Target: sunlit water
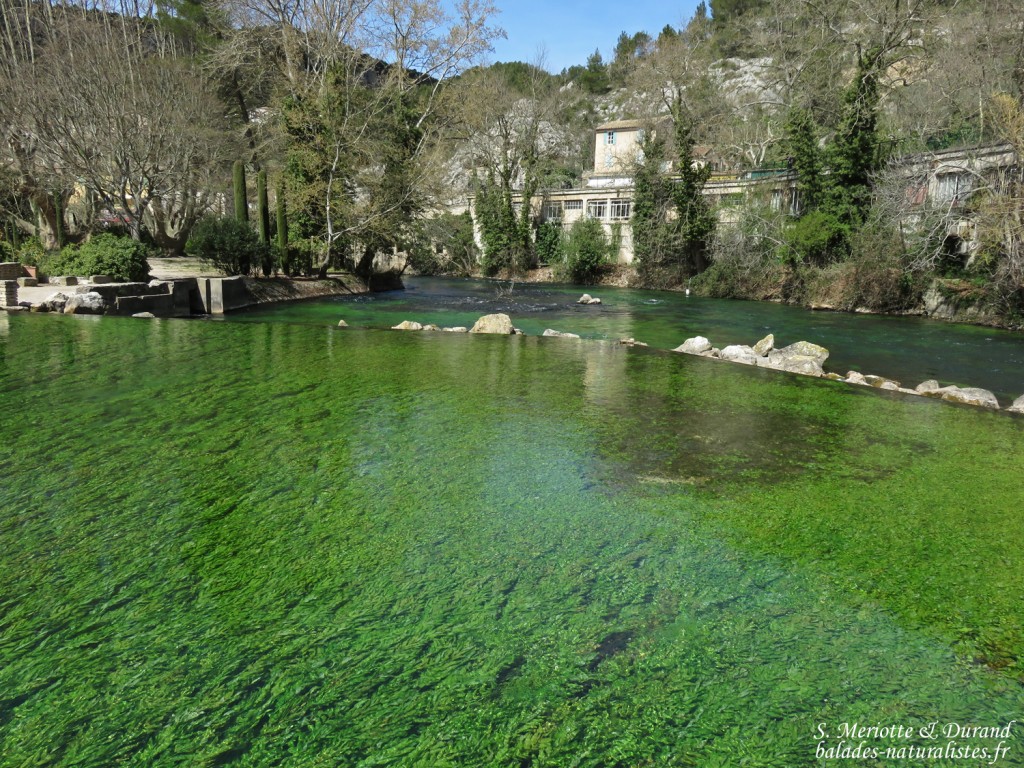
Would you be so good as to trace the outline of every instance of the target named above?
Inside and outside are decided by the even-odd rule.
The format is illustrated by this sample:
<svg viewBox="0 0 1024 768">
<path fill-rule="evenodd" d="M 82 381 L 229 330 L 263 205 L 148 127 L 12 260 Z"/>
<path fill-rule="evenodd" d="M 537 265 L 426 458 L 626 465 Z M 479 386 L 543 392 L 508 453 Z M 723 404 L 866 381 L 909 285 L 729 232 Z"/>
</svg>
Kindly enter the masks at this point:
<svg viewBox="0 0 1024 768">
<path fill-rule="evenodd" d="M 738 766 L 836 765 L 818 752 L 839 745 L 842 723 L 1004 725 L 1024 713 L 1024 530 L 1021 525 L 1024 418 L 604 342 L 351 330 L 285 324 L 0 315 L 0 764 L 7 766 Z M 869 737 L 883 756 L 838 764 L 964 766 L 982 761 L 885 759 L 884 751 L 931 740 Z M 998 765 L 1024 765 L 1024 744 L 1016 725 Z M 993 751 L 999 738 L 960 740 Z"/>
<path fill-rule="evenodd" d="M 341 317 L 353 326 L 387 328 L 407 319 L 444 326 L 471 326 L 482 313 L 505 312 L 527 334 L 541 334 L 546 328 L 577 333 L 585 338 L 615 340 L 631 336 L 661 350 L 677 347 L 689 336 L 704 335 L 720 348 L 733 344 L 752 344 L 768 333 L 774 333 L 778 347 L 803 339 L 824 345 L 831 353 L 825 369 L 844 374 L 851 369 L 895 378 L 910 388 L 927 379 L 963 386 L 985 387 L 996 393 L 1004 407 L 1024 392 L 1024 333 L 908 317 L 867 316 L 806 310 L 802 308 L 768 303 L 706 299 L 677 293 L 596 287 L 585 289 L 602 299 L 602 305 L 582 306 L 575 304 L 583 289 L 569 286 L 407 277 L 405 291 L 272 306 L 230 316 L 234 321 L 275 319 L 334 326 Z"/>
</svg>

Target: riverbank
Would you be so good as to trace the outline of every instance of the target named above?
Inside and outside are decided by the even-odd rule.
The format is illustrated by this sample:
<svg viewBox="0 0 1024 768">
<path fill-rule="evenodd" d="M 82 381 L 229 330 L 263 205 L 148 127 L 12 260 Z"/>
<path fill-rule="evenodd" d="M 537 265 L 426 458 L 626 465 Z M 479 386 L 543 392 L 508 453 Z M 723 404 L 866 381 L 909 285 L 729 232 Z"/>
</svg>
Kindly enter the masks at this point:
<svg viewBox="0 0 1024 768">
<path fill-rule="evenodd" d="M 373 290 L 386 290 L 401 286 L 400 280 L 391 279 L 371 287 L 365 280 L 349 274 L 336 274 L 323 278 L 220 276 L 194 260 L 154 259 L 151 263 L 151 280 L 147 283 L 114 282 L 102 276 L 53 278 L 52 282 L 17 286 L 16 299 L 3 309 L 18 311 L 181 317 L 216 314 L 268 304 L 369 293 Z"/>
<path fill-rule="evenodd" d="M 633 265 L 606 265 L 591 286 L 686 292 L 705 297 L 776 303 L 820 311 L 900 317 L 919 317 L 1014 331 L 1024 330 L 1024 317 L 1001 312 L 991 304 L 983 289 L 972 282 L 964 279 L 934 277 L 922 285 L 915 285 L 898 275 L 886 274 L 871 284 L 871 290 L 855 287 L 857 283 L 841 264 L 821 269 L 809 268 L 794 272 L 781 266 L 756 274 L 724 274 L 724 270 L 711 269 L 686 283 L 672 286 L 650 286 L 643 283 Z M 525 283 L 562 283 L 551 267 L 539 267 L 514 278 L 502 275 L 502 279 Z"/>
</svg>

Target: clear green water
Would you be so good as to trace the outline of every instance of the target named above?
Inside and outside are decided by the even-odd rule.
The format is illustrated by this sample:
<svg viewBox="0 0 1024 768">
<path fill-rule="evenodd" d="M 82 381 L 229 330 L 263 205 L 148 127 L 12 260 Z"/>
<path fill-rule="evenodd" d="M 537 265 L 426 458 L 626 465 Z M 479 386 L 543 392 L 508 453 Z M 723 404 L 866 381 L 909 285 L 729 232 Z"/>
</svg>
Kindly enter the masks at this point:
<svg viewBox="0 0 1024 768">
<path fill-rule="evenodd" d="M 340 317 L 356 327 L 389 328 L 406 319 L 446 326 L 471 326 L 481 314 L 506 311 L 526 334 L 541 334 L 546 328 L 577 333 L 585 338 L 615 340 L 629 336 L 661 349 L 674 349 L 690 336 L 705 335 L 719 348 L 732 344 L 752 344 L 768 333 L 774 333 L 779 347 L 802 339 L 822 344 L 832 352 L 825 368 L 840 373 L 856 370 L 895 378 L 910 388 L 929 378 L 947 384 L 990 388 L 1005 406 L 1024 393 L 1024 334 L 916 318 L 904 318 L 820 312 L 769 303 L 705 299 L 678 293 L 597 287 L 587 290 L 603 299 L 603 305 L 579 306 L 575 304 L 583 289 L 574 286 L 516 284 L 510 295 L 497 295 L 509 284 L 484 281 L 409 277 L 406 291 L 272 306 L 229 316 L 233 320 L 276 320 L 334 326 Z"/>
<path fill-rule="evenodd" d="M 815 756 L 822 722 L 834 747 L 841 723 L 923 726 L 932 721 L 991 726 L 1024 719 L 1024 527 L 1024 418 L 607 343 L 330 329 L 279 323 L 223 323 L 0 315 L 0 765 L 7 766 L 793 766 L 837 764 Z M 842 760 L 844 765 L 979 765 L 964 759 L 898 760 Z M 1024 744 L 1015 725 L 1000 765 L 1024 765 Z M 880 737 L 868 745 L 900 747 L 910 742 Z M 999 739 L 961 740 L 992 749 Z"/>
</svg>

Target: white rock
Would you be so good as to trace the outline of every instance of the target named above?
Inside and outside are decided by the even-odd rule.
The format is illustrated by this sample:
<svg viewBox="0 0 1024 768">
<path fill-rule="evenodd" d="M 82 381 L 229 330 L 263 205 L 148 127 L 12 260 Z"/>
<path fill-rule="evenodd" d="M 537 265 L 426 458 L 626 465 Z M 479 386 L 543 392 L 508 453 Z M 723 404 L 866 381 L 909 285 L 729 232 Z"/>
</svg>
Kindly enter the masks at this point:
<svg viewBox="0 0 1024 768">
<path fill-rule="evenodd" d="M 683 344 L 673 350 L 673 351 L 691 354 L 702 354 L 711 350 L 712 346 L 709 340 L 701 336 L 686 339 Z"/>
<path fill-rule="evenodd" d="M 1007 408 L 1007 410 L 1012 412 L 1019 413 L 1024 413 L 1024 394 L 1015 400 L 1012 405 Z"/>
<path fill-rule="evenodd" d="M 404 330 L 419 331 L 423 329 L 423 327 L 420 323 L 413 321 L 403 321 L 397 325 L 392 327 L 392 329 L 399 330 Z"/>
<path fill-rule="evenodd" d="M 515 329 L 509 316 L 503 313 L 495 313 L 497 314 L 486 315 L 479 318 L 470 330 L 470 333 L 483 333 L 509 335 L 514 333 Z"/>
<path fill-rule="evenodd" d="M 548 337 L 552 337 L 571 338 L 579 339 L 581 337 L 576 334 L 566 332 L 562 332 L 555 330 L 551 329 L 547 329 L 543 332 L 542 336 Z"/>
<path fill-rule="evenodd" d="M 734 362 L 752 365 L 757 365 L 759 357 L 751 347 L 743 345 L 731 345 L 722 349 L 720 353 L 721 359 Z"/>
</svg>

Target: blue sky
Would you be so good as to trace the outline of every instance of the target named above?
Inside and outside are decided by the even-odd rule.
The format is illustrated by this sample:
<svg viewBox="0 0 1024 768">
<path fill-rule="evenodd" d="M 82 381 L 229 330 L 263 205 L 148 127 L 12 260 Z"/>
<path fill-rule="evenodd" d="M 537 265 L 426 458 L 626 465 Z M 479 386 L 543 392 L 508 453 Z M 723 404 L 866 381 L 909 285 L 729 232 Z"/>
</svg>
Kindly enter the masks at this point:
<svg viewBox="0 0 1024 768">
<path fill-rule="evenodd" d="M 534 61 L 540 48 L 546 49 L 546 69 L 555 73 L 574 64 L 585 64 L 587 58 L 597 47 L 606 61 L 611 60 L 615 44 L 621 32 L 633 33 L 644 30 L 655 37 L 667 23 L 678 28 L 691 18 L 698 0 L 679 0 L 667 2 L 655 0 L 588 0 L 494 0 L 501 12 L 496 21 L 506 31 L 508 39 L 496 41 L 490 61 Z"/>
</svg>

